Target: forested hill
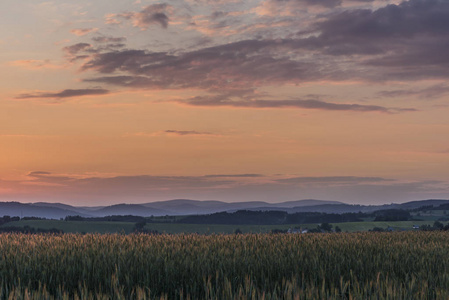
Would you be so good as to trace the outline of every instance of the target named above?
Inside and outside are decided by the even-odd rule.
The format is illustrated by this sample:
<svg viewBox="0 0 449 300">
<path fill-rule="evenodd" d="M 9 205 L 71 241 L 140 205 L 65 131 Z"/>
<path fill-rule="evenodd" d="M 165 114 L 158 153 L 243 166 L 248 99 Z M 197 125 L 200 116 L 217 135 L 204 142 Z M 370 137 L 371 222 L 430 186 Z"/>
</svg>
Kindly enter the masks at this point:
<svg viewBox="0 0 449 300">
<path fill-rule="evenodd" d="M 379 210 L 395 209 L 412 210 L 422 207 L 433 209 L 442 206 L 449 207 L 449 200 L 443 200 L 435 199 L 409 202 L 400 204 L 372 205 L 348 204 L 333 201 L 311 200 L 300 200 L 276 203 L 256 202 L 237 202 L 229 203 L 218 201 L 205 201 L 182 199 L 173 200 L 138 204 L 119 204 L 107 206 L 85 207 L 75 206 L 59 203 L 48 203 L 42 202 L 34 203 L 0 202 L 0 216 L 39 217 L 53 219 L 58 219 L 77 215 L 88 218 L 124 215 L 131 215 L 144 217 L 157 216 L 176 216 L 213 214 L 215 218 L 221 220 L 225 215 L 227 220 L 234 218 L 224 214 L 216 214 L 224 212 L 230 213 L 238 211 L 266 211 L 268 216 L 262 216 L 262 218 L 270 216 L 269 211 L 278 211 L 278 217 L 268 217 L 273 222 L 279 222 L 279 219 L 287 218 L 287 213 L 299 216 L 306 212 L 309 217 L 313 213 L 342 214 L 363 212 L 369 214 Z M 248 219 L 257 218 L 246 212 Z M 203 223 L 199 221 L 192 217 L 191 222 Z"/>
</svg>

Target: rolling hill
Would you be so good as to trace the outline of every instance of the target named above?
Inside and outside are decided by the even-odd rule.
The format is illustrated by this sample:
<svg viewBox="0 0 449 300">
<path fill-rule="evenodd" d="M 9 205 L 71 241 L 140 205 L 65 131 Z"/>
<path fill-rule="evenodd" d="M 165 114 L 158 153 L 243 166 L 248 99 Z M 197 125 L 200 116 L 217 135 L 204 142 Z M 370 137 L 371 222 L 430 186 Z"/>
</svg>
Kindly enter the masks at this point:
<svg viewBox="0 0 449 300">
<path fill-rule="evenodd" d="M 225 211 L 232 212 L 239 210 L 258 210 L 263 211 L 274 210 L 285 211 L 289 213 L 306 212 L 340 213 L 355 212 L 372 212 L 377 210 L 390 209 L 413 209 L 425 206 L 437 206 L 443 204 L 449 203 L 449 200 L 433 199 L 407 202 L 401 204 L 371 205 L 353 205 L 335 201 L 315 200 L 311 199 L 291 201 L 276 203 L 270 203 L 261 201 L 251 202 L 237 202 L 231 203 L 219 201 L 204 201 L 184 199 L 173 199 L 175 200 L 162 201 L 139 204 L 119 204 L 107 206 L 83 207 L 73 206 L 61 203 L 50 203 L 44 202 L 30 203 L 8 202 L 0 202 L 0 216 L 6 215 L 24 217 L 37 217 L 55 219 L 65 218 L 67 216 L 79 215 L 85 217 L 101 217 L 113 215 L 127 215 L 144 216 L 187 215 L 208 214 Z"/>
</svg>

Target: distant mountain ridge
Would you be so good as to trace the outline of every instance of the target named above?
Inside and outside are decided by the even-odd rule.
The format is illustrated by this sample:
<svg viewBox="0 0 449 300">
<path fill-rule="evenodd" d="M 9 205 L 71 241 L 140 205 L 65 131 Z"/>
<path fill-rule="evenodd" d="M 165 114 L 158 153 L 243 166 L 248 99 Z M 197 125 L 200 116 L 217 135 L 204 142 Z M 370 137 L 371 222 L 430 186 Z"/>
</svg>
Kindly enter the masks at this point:
<svg viewBox="0 0 449 300">
<path fill-rule="evenodd" d="M 413 201 L 400 204 L 370 205 L 354 205 L 336 201 L 331 201 L 308 199 L 282 202 L 278 203 L 270 203 L 261 201 L 249 202 L 237 202 L 231 203 L 213 200 L 205 201 L 182 199 L 173 199 L 175 200 L 162 201 L 138 204 L 118 204 L 107 206 L 97 206 L 93 207 L 77 206 L 73 206 L 61 203 L 51 203 L 43 202 L 31 203 L 9 202 L 0 202 L 0 216 L 39 217 L 53 219 L 65 218 L 67 216 L 79 215 L 83 217 L 101 217 L 115 215 L 151 216 L 182 215 L 210 214 L 223 211 L 232 212 L 239 210 L 258 210 L 263 211 L 274 210 L 285 211 L 289 213 L 306 212 L 340 213 L 355 212 L 371 212 L 384 209 L 412 209 L 424 206 L 437 206 L 443 204 L 449 203 L 449 200 L 439 199 L 433 199 Z"/>
<path fill-rule="evenodd" d="M 341 202 L 335 201 L 317 200 L 309 199 L 283 202 L 279 203 L 269 203 L 261 201 L 247 202 L 237 202 L 231 203 L 219 201 L 203 201 L 184 199 L 176 199 L 174 200 L 162 201 L 142 204 L 143 206 L 171 211 L 171 213 L 175 215 L 196 214 L 206 214 L 224 211 L 233 211 L 245 209 L 253 210 L 262 207 L 266 207 L 266 210 L 273 210 L 278 208 L 289 209 L 296 207 L 315 205 L 336 204 L 344 204 Z"/>
<path fill-rule="evenodd" d="M 0 202 L 0 216 L 4 216 L 6 215 L 10 216 L 29 217 L 39 217 L 44 218 L 57 219 L 62 218 L 69 215 L 80 215 L 86 217 L 90 216 L 76 210 L 76 207 L 72 207 L 74 210 L 68 208 L 72 206 L 67 205 L 67 208 L 63 208 L 59 205 L 52 206 L 51 203 L 32 204 L 15 202 Z"/>
</svg>

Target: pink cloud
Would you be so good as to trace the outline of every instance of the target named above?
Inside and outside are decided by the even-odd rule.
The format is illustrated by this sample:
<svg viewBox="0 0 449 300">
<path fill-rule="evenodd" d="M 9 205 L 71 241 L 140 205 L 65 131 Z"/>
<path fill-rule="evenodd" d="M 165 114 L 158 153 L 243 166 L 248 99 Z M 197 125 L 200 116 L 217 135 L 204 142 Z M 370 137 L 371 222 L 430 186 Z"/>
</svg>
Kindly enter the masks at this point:
<svg viewBox="0 0 449 300">
<path fill-rule="evenodd" d="M 77 29 L 72 29 L 70 32 L 75 35 L 78 36 L 83 36 L 96 31 L 99 29 L 97 28 L 79 28 Z"/>
</svg>

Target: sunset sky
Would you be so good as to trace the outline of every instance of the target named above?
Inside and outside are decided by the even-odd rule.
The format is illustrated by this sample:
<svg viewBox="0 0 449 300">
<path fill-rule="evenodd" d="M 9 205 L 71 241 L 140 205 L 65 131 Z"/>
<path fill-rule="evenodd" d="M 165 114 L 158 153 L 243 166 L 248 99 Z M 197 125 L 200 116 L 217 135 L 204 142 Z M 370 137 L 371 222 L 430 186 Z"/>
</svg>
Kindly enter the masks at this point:
<svg viewBox="0 0 449 300">
<path fill-rule="evenodd" d="M 277 202 L 304 199 L 338 200 L 348 203 L 376 204 L 449 197 L 449 0 L 383 1 L 355 0 L 172 0 L 164 2 L 143 0 L 83 0 L 73 1 L 1 0 L 0 5 L 0 191 L 0 201 L 60 202 L 76 205 L 99 205 L 121 203 L 139 203 L 180 198 L 204 200 Z"/>
</svg>

